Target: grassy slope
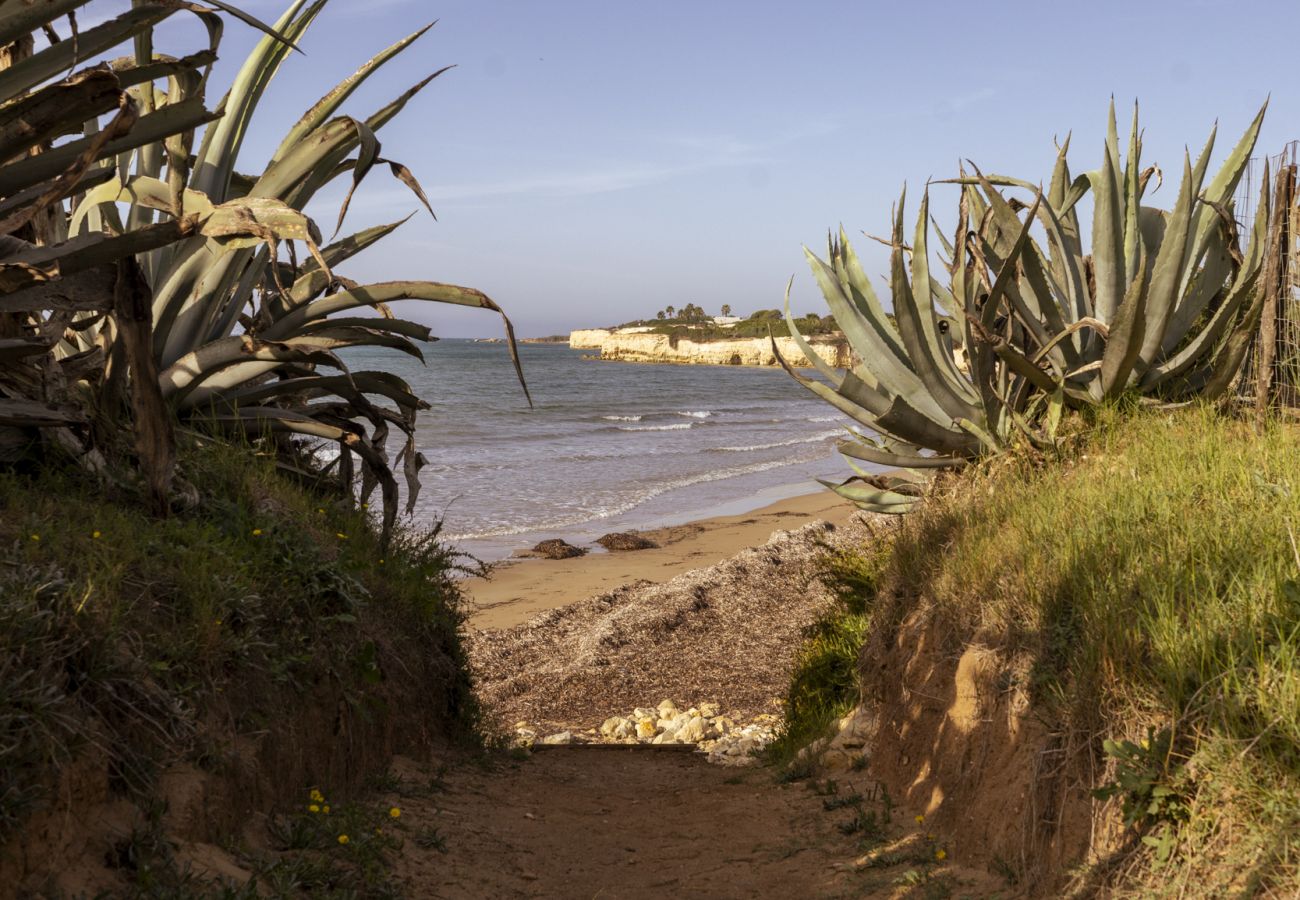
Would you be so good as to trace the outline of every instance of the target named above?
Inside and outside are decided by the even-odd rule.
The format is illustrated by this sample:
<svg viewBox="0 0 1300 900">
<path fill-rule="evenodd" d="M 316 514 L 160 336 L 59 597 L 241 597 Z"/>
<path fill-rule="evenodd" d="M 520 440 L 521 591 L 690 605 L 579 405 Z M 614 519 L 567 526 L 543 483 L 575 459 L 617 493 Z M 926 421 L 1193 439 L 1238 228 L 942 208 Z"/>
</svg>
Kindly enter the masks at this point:
<svg viewBox="0 0 1300 900">
<path fill-rule="evenodd" d="M 1164 896 L 1290 896 L 1300 888 L 1300 550 L 1300 446 L 1294 427 L 1277 426 L 1262 435 L 1204 409 L 1130 419 L 1104 411 L 1060 459 L 1041 465 L 1007 457 L 956 479 L 900 529 L 871 607 L 866 657 L 887 646 L 902 619 L 921 606 L 959 640 L 983 644 L 1027 674 L 1034 708 L 1057 728 L 1084 735 L 1113 789 L 1112 810 L 1135 821 L 1130 840 L 1140 855 L 1126 857 L 1104 878 L 1120 883 L 1119 893 Z M 808 727 L 847 705 L 843 689 L 837 693 L 791 729 Z M 796 680 L 792 702 L 811 694 L 807 668 Z M 1131 739 L 1103 749 L 1103 738 Z"/>
<path fill-rule="evenodd" d="M 78 472 L 44 470 L 40 475 L 0 474 L 0 840 L 27 838 L 29 817 L 57 805 L 59 773 L 72 761 L 96 754 L 104 760 L 110 792 L 150 807 L 160 772 L 182 763 L 227 781 L 228 801 L 214 804 L 204 841 L 235 830 L 253 807 L 297 798 L 311 784 L 345 795 L 397 749 L 474 732 L 477 717 L 458 642 L 459 596 L 450 576 L 454 560 L 431 536 L 401 535 L 384 558 L 364 513 L 340 496 L 313 495 L 285 481 L 265 462 L 244 451 L 213 447 L 190 451 L 182 460 L 182 475 L 199 490 L 199 504 L 190 511 L 155 520 L 128 490 L 112 496 Z M 247 747 L 255 747 L 259 770 L 252 779 L 235 771 Z"/>
</svg>

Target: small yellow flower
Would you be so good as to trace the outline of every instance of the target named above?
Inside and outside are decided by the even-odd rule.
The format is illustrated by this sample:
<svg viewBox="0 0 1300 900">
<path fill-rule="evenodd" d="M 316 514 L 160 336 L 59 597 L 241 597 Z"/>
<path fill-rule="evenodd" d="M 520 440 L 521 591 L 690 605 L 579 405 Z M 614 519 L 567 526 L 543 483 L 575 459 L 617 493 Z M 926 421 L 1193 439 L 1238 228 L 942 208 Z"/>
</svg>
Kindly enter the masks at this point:
<svg viewBox="0 0 1300 900">
<path fill-rule="evenodd" d="M 325 509 L 323 508 L 318 508 L 317 510 L 318 514 L 325 514 Z"/>
<path fill-rule="evenodd" d="M 340 834 L 337 840 L 340 845 L 345 845 L 349 843 L 349 836 L 345 834 Z"/>
<path fill-rule="evenodd" d="M 383 565 L 385 561 L 382 557 L 378 561 L 378 565 Z"/>
<path fill-rule="evenodd" d="M 915 821 L 918 826 L 924 823 L 924 816 L 919 814 L 915 816 Z"/>
<path fill-rule="evenodd" d="M 361 509 L 368 509 L 369 505 L 369 504 L 364 502 L 360 505 Z"/>
<path fill-rule="evenodd" d="M 214 620 L 214 624 L 219 627 L 223 624 L 223 620 L 218 618 Z"/>
<path fill-rule="evenodd" d="M 943 861 L 947 857 L 946 851 L 942 849 L 938 849 L 935 854 L 935 859 L 938 861 Z"/>
<path fill-rule="evenodd" d="M 30 537 L 32 541 L 40 541 L 40 535 L 36 533 L 31 533 Z"/>
<path fill-rule="evenodd" d="M 255 537 L 262 535 L 262 530 L 260 528 L 256 528 L 252 530 L 252 535 Z"/>
<path fill-rule="evenodd" d="M 397 807 L 392 807 L 389 811 L 390 818 L 396 819 L 400 817 L 401 813 L 400 809 Z"/>
<path fill-rule="evenodd" d="M 308 806 L 309 811 L 312 813 L 320 813 L 320 807 L 317 803 L 313 803 Z"/>
<path fill-rule="evenodd" d="M 92 539 L 100 539 L 102 535 L 100 530 L 94 530 L 91 535 Z"/>
<path fill-rule="evenodd" d="M 341 540 L 347 540 L 348 536 L 346 534 L 339 532 L 341 533 L 336 533 L 336 537 Z"/>
<path fill-rule="evenodd" d="M 327 805 L 324 805 L 322 809 L 323 813 L 328 814 L 330 813 L 330 807 L 327 803 Z"/>
<path fill-rule="evenodd" d="M 325 798 L 323 796 L 318 789 L 313 788 L 309 794 L 310 799 L 317 802 L 323 802 Z"/>
</svg>

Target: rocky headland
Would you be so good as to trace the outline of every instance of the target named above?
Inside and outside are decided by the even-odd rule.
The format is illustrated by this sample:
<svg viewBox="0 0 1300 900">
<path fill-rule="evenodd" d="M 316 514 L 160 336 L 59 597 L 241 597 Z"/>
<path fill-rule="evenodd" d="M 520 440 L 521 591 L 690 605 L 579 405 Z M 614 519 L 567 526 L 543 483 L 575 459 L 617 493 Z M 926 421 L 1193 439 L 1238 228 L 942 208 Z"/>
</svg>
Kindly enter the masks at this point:
<svg viewBox="0 0 1300 900">
<path fill-rule="evenodd" d="M 599 359 L 630 362 L 751 366 L 774 366 L 779 365 L 769 337 L 703 338 L 697 340 L 677 335 L 654 333 L 645 328 L 623 329 L 584 329 L 571 332 L 569 342 L 570 348 L 600 350 Z M 808 342 L 828 364 L 838 368 L 849 368 L 852 363 L 850 346 L 841 335 L 813 335 Z M 783 358 L 792 366 L 808 367 L 812 366 L 792 337 L 776 337 L 776 344 Z"/>
</svg>

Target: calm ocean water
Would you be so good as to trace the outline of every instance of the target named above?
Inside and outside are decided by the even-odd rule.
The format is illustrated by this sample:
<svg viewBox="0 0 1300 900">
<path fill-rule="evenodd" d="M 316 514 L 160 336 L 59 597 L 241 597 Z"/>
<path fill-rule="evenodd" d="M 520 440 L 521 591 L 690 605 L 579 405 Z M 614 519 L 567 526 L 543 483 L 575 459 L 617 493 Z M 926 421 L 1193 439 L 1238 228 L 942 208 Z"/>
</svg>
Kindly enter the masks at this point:
<svg viewBox="0 0 1300 900">
<path fill-rule="evenodd" d="M 610 531 L 675 524 L 719 512 L 740 513 L 789 496 L 821 489 L 813 478 L 843 479 L 848 470 L 832 449 L 848 420 L 799 386 L 784 371 L 752 368 L 600 362 L 564 345 L 520 345 L 521 360 L 536 407 L 530 410 L 518 386 L 504 345 L 446 339 L 424 347 L 428 366 L 394 353 L 354 352 L 347 359 L 354 368 L 385 368 L 406 379 L 433 407 L 421 415 L 419 445 L 427 457 L 416 518 L 427 523 L 443 517 L 446 534 L 464 549 L 486 560 L 498 559 L 549 536 L 588 541 Z"/>
</svg>

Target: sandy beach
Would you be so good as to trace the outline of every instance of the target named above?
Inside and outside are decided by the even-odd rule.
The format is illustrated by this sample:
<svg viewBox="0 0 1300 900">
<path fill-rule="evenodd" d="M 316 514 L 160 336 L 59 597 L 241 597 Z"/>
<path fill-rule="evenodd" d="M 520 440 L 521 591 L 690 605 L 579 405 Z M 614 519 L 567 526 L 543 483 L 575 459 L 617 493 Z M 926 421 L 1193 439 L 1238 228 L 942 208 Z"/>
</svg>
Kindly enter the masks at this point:
<svg viewBox="0 0 1300 900">
<path fill-rule="evenodd" d="M 488 578 L 468 579 L 463 585 L 472 605 L 471 624 L 478 629 L 501 629 L 521 624 L 545 610 L 560 607 L 633 582 L 661 583 L 689 570 L 713 565 L 747 548 L 764 544 L 775 531 L 788 531 L 819 519 L 836 525 L 844 523 L 854 511 L 853 505 L 827 490 L 782 500 L 746 514 L 710 518 L 642 533 L 660 546 L 640 551 L 607 553 L 596 549 L 584 556 L 562 560 L 524 559 L 499 563 Z"/>
</svg>

